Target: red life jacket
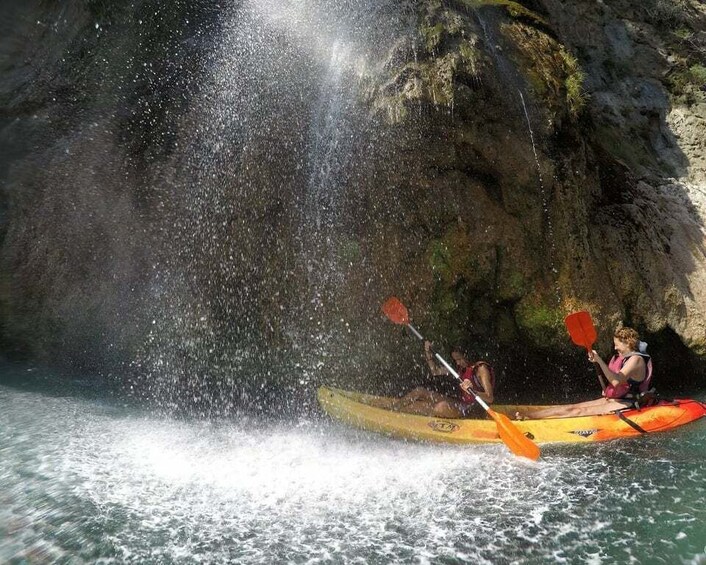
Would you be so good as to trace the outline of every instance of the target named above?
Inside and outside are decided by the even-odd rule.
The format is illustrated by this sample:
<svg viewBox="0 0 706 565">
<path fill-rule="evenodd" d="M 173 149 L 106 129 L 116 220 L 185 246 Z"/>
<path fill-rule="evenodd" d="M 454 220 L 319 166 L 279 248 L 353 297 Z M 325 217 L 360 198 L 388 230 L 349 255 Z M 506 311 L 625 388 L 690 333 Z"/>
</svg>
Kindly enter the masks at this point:
<svg viewBox="0 0 706 565">
<path fill-rule="evenodd" d="M 495 377 L 493 369 L 491 365 L 484 361 L 479 361 L 474 364 L 467 367 L 462 371 L 458 371 L 461 381 L 471 380 L 471 389 L 477 393 L 483 393 L 487 392 L 484 388 L 481 380 L 477 373 L 477 369 L 482 365 L 487 366 L 490 372 L 491 378 L 491 385 L 494 390 L 495 384 Z M 475 402 L 475 397 L 469 393 L 460 388 L 460 398 L 465 403 L 471 404 Z"/>
<path fill-rule="evenodd" d="M 611 358 L 607 368 L 618 374 L 628 359 L 637 354 L 645 360 L 646 368 L 645 378 L 641 381 L 636 381 L 628 378 L 627 382 L 616 385 L 609 384 L 602 393 L 607 398 L 618 399 L 633 398 L 640 394 L 649 390 L 651 384 L 653 369 L 652 361 L 649 355 L 635 352 L 630 353 L 623 357 L 616 355 Z"/>
</svg>

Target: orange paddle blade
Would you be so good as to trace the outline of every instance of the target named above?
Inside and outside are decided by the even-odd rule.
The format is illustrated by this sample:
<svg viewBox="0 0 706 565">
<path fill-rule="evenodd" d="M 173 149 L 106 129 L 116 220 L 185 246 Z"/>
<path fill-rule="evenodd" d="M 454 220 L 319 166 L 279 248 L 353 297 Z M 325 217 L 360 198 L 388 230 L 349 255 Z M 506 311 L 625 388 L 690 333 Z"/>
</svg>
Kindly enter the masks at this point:
<svg viewBox="0 0 706 565">
<path fill-rule="evenodd" d="M 595 327 L 589 313 L 585 311 L 580 311 L 568 315 L 565 319 L 565 324 L 573 343 L 584 347 L 590 351 L 595 343 L 597 336 Z"/>
<path fill-rule="evenodd" d="M 513 454 L 534 460 L 538 460 L 540 456 L 540 450 L 537 444 L 524 435 L 516 425 L 506 416 L 490 409 L 486 412 L 495 420 L 499 436 Z"/>
<path fill-rule="evenodd" d="M 397 324 L 409 324 L 409 317 L 407 309 L 400 300 L 393 296 L 386 300 L 381 307 L 384 314 L 393 322 Z"/>
</svg>

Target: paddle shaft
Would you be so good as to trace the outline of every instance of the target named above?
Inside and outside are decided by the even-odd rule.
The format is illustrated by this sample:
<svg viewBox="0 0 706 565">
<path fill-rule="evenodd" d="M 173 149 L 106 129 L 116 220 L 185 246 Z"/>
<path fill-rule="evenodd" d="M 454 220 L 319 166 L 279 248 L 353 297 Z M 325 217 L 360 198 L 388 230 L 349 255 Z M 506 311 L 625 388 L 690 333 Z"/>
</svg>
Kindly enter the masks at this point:
<svg viewBox="0 0 706 565">
<path fill-rule="evenodd" d="M 459 382 L 463 382 L 463 381 L 458 373 L 438 352 L 434 352 L 435 357 Z M 470 388 L 466 391 L 474 396 L 475 400 L 484 410 L 489 411 L 490 409 L 489 405 L 485 401 Z M 408 322 L 407 326 L 414 335 L 421 340 L 425 342 L 425 338 Z"/>
</svg>

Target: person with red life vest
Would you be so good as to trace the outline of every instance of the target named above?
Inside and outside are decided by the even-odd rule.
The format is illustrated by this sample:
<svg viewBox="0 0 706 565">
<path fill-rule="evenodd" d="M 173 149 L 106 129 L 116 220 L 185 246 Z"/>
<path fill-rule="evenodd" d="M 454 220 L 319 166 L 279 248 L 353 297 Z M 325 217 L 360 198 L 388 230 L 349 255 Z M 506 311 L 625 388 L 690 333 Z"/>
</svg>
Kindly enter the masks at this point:
<svg viewBox="0 0 706 565">
<path fill-rule="evenodd" d="M 457 391 L 455 395 L 451 396 L 422 387 L 417 387 L 394 403 L 393 408 L 397 410 L 415 414 L 445 418 L 453 418 L 486 417 L 485 410 L 475 402 L 475 397 L 471 391 L 484 400 L 489 405 L 494 401 L 494 374 L 490 365 L 483 360 L 472 364 L 464 350 L 456 345 L 450 352 L 461 380 L 456 387 Z M 426 340 L 424 345 L 426 360 L 432 374 L 436 377 L 442 377 L 450 374 L 445 367 L 436 364 L 431 347 L 432 343 Z"/>
<path fill-rule="evenodd" d="M 614 347 L 616 352 L 607 365 L 594 349 L 587 358 L 598 366 L 600 383 L 603 390 L 603 396 L 598 399 L 575 404 L 542 409 L 516 415 L 518 419 L 533 419 L 596 415 L 606 414 L 633 406 L 640 395 L 650 391 L 652 376 L 652 359 L 645 353 L 646 344 L 640 341 L 637 331 L 628 327 L 619 327 L 614 334 Z"/>
</svg>

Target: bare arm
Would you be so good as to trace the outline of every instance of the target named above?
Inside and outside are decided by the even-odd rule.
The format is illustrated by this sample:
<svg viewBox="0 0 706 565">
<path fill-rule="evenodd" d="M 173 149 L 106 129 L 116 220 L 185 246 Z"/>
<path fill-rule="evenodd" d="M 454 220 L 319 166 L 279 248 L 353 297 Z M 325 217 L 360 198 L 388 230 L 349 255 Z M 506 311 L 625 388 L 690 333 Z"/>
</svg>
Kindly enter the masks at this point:
<svg viewBox="0 0 706 565">
<path fill-rule="evenodd" d="M 492 404 L 494 400 L 494 392 L 490 370 L 487 365 L 482 364 L 477 369 L 477 374 L 483 386 L 484 392 L 477 393 L 479 397 L 483 399 L 488 404 Z"/>
<path fill-rule="evenodd" d="M 425 340 L 424 345 L 426 361 L 433 376 L 441 376 L 449 374 L 448 370 L 444 367 L 437 365 L 434 359 L 431 347 L 431 342 Z"/>
<path fill-rule="evenodd" d="M 478 391 L 473 391 L 473 393 L 482 399 L 487 404 L 492 404 L 494 400 L 494 394 L 491 375 L 489 368 L 484 364 L 480 364 L 477 369 L 477 375 L 483 387 L 484 392 Z M 461 388 L 470 394 L 471 392 L 471 380 L 465 380 L 460 384 Z"/>
<path fill-rule="evenodd" d="M 605 390 L 609 384 L 602 370 L 595 360 L 594 362 L 596 365 L 596 371 L 598 378 L 602 391 L 606 391 Z M 589 354 L 589 359 L 593 361 L 591 354 Z"/>
<path fill-rule="evenodd" d="M 621 370 L 617 373 L 610 370 L 606 364 L 598 355 L 596 351 L 592 351 L 588 359 L 597 364 L 610 383 L 615 386 L 627 382 L 628 379 L 638 382 L 644 380 L 646 373 L 646 368 L 644 359 L 638 355 L 634 355 L 628 358 Z"/>
</svg>

